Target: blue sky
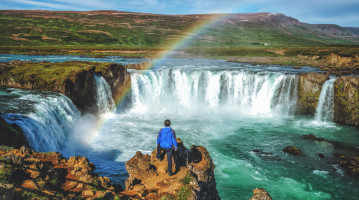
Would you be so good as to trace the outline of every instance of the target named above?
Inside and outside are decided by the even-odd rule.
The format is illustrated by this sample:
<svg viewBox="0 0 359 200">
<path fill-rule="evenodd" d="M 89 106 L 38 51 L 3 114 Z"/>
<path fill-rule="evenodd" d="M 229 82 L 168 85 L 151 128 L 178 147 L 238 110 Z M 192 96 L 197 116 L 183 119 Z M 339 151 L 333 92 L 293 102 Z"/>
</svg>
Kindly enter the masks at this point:
<svg viewBox="0 0 359 200">
<path fill-rule="evenodd" d="M 321 23 L 337 24 L 343 26 L 359 27 L 359 0 L 0 0 L 0 10 L 11 9 L 31 9 L 54 10 L 112 10 L 138 12 L 165 14 L 192 14 L 215 13 L 242 13 L 265 12 L 278 12 L 298 19 L 303 22 L 312 23 L 316 24 Z"/>
</svg>

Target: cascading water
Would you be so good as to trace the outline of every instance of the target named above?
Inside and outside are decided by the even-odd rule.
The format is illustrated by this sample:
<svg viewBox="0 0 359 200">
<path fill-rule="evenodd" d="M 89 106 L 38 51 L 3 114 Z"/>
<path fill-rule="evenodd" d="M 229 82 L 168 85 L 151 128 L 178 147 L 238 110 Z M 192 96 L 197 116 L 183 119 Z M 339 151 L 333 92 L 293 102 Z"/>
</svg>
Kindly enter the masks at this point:
<svg viewBox="0 0 359 200">
<path fill-rule="evenodd" d="M 109 112 L 114 109 L 115 105 L 112 96 L 111 88 L 103 77 L 99 75 L 95 75 L 94 80 L 95 80 L 96 88 L 96 96 L 97 106 L 100 114 L 101 113 L 105 113 Z"/>
<path fill-rule="evenodd" d="M 24 107 L 32 104 L 33 110 L 23 113 L 25 111 L 15 111 L 16 114 L 9 113 L 1 115 L 8 123 L 16 123 L 21 127 L 30 145 L 37 151 L 58 151 L 63 148 L 74 125 L 76 120 L 80 117 L 80 113 L 76 107 L 66 96 L 54 93 L 43 93 L 34 91 L 14 90 L 11 95 L 16 95 L 17 98 L 12 99 L 13 104 L 19 103 Z"/>
<path fill-rule="evenodd" d="M 131 73 L 132 91 L 132 102 L 134 111 L 144 111 L 148 109 L 167 109 L 183 111 L 183 109 L 192 110 L 207 108 L 210 109 L 216 109 L 224 106 L 228 106 L 239 111 L 254 114 L 258 114 L 270 113 L 273 111 L 287 115 L 295 112 L 297 100 L 297 94 L 298 76 L 293 74 L 270 73 L 222 70 L 224 71 L 212 70 L 189 71 L 178 69 L 161 69 L 163 70 L 151 71 L 143 74 L 135 72 Z"/>
<path fill-rule="evenodd" d="M 334 83 L 336 79 L 336 77 L 330 77 L 330 79 L 325 82 L 322 87 L 321 93 L 320 93 L 318 105 L 316 109 L 315 118 L 315 120 L 320 121 L 332 121 L 334 116 L 333 117 L 334 107 Z"/>
</svg>

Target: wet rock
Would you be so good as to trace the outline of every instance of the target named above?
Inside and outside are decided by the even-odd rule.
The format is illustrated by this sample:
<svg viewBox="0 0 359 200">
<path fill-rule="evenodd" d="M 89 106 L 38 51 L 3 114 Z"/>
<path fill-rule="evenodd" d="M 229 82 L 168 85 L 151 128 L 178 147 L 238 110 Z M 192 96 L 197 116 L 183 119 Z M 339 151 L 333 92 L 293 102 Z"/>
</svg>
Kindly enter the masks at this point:
<svg viewBox="0 0 359 200">
<path fill-rule="evenodd" d="M 323 154 L 321 153 L 320 153 L 317 155 L 321 158 L 327 157 Z"/>
<path fill-rule="evenodd" d="M 357 177 L 358 175 L 359 177 L 359 156 L 352 156 L 340 154 L 335 154 L 339 159 L 339 165 L 343 167 L 346 171 L 349 174 Z"/>
<path fill-rule="evenodd" d="M 341 124 L 351 125 L 359 127 L 359 76 L 342 76 L 334 82 L 334 121 Z"/>
<path fill-rule="evenodd" d="M 287 146 L 284 150 L 283 148 L 283 152 L 288 153 L 294 155 L 302 155 L 302 152 L 297 147 L 293 146 Z"/>
<path fill-rule="evenodd" d="M 22 131 L 21 127 L 16 124 L 8 124 L 1 116 L 2 113 L 0 113 L 0 145 L 11 146 L 9 147 L 19 148 L 23 145 L 28 145 L 28 143 L 25 136 Z"/>
<path fill-rule="evenodd" d="M 253 191 L 253 195 L 251 199 L 249 200 L 272 200 L 271 196 L 262 188 L 255 188 Z"/>
<path fill-rule="evenodd" d="M 302 138 L 306 140 L 321 141 L 327 141 L 325 139 L 321 137 L 317 137 L 313 134 L 309 134 L 307 135 L 303 135 Z"/>
<path fill-rule="evenodd" d="M 312 72 L 308 72 L 310 73 L 302 74 L 300 75 L 299 88 L 299 94 L 298 99 L 300 107 L 299 109 L 301 113 L 309 115 L 314 115 L 319 100 L 319 96 L 321 91 L 321 89 L 325 81 L 329 79 L 328 75 Z"/>
</svg>

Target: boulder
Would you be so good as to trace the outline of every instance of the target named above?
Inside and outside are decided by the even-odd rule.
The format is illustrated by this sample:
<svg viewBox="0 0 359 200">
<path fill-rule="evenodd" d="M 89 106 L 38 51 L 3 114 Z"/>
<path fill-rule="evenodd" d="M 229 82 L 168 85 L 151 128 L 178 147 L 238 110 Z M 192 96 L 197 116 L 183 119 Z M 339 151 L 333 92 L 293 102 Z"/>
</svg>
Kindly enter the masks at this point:
<svg viewBox="0 0 359 200">
<path fill-rule="evenodd" d="M 262 188 L 255 188 L 253 191 L 253 195 L 251 199 L 249 200 L 272 200 L 271 196 Z"/>
<path fill-rule="evenodd" d="M 287 146 L 284 150 L 283 148 L 283 152 L 288 153 L 294 155 L 302 155 L 302 154 L 301 150 L 294 146 Z"/>
<path fill-rule="evenodd" d="M 15 191 L 14 192 L 15 188 L 14 185 L 10 184 L 8 184 L 0 183 L 0 199 L 5 199 L 3 200 L 8 199 L 13 199 L 13 198 Z"/>
</svg>

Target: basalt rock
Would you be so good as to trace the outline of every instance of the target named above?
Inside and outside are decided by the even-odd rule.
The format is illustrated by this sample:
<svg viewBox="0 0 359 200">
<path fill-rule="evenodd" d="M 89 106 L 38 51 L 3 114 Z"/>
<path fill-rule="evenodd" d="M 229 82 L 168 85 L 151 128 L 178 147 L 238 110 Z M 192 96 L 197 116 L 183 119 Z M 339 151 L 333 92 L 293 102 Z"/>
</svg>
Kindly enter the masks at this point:
<svg viewBox="0 0 359 200">
<path fill-rule="evenodd" d="M 328 75 L 312 72 L 308 72 L 310 73 L 302 74 L 300 75 L 299 88 L 299 98 L 298 96 L 299 104 L 299 109 L 302 114 L 310 115 L 314 115 L 317 107 L 321 90 L 322 87 L 325 81 L 328 80 L 329 76 Z"/>
<path fill-rule="evenodd" d="M 334 82 L 334 121 L 341 124 L 351 125 L 359 127 L 359 77 L 355 76 L 342 76 Z"/>
<path fill-rule="evenodd" d="M 24 145 L 28 146 L 28 143 L 25 136 L 24 135 L 22 129 L 16 124 L 8 124 L 5 120 L 1 118 L 1 112 L 0 114 L 0 145 L 10 146 L 12 147 L 19 148 Z"/>
<path fill-rule="evenodd" d="M 185 148 L 181 140 L 177 138 L 178 146 L 178 151 L 174 153 L 175 160 L 174 169 L 176 169 L 173 176 L 168 176 L 167 171 L 167 158 L 161 160 L 163 161 L 158 161 L 155 156 L 156 154 L 156 150 L 153 151 L 151 155 L 144 155 L 140 152 L 137 152 L 135 156 L 126 163 L 126 168 L 130 176 L 126 181 L 126 190 L 131 191 L 135 191 L 141 198 L 148 199 L 160 199 L 168 195 L 172 197 L 172 198 L 180 196 L 186 199 L 220 199 L 217 192 L 214 174 L 214 165 L 208 151 L 203 146 L 192 146 L 190 151 L 186 148 Z"/>
<path fill-rule="evenodd" d="M 359 155 L 354 156 L 348 155 L 339 154 L 335 154 L 338 158 L 338 164 L 345 169 L 347 173 L 356 177 L 359 177 Z"/>
</svg>

